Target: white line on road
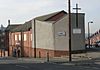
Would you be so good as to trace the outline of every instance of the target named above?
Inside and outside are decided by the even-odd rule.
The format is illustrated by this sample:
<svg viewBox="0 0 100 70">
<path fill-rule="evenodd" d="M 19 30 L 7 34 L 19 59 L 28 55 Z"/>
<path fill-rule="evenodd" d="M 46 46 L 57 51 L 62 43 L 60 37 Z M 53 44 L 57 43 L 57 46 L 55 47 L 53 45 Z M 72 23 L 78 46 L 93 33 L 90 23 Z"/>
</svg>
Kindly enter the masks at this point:
<svg viewBox="0 0 100 70">
<path fill-rule="evenodd" d="M 92 67 L 84 66 L 80 66 L 78 67 L 89 69 L 96 69 L 100 70 L 100 68 L 96 67 Z"/>
<path fill-rule="evenodd" d="M 29 67 L 20 65 L 16 65 L 17 67 L 21 67 L 24 68 L 29 69 Z"/>
</svg>

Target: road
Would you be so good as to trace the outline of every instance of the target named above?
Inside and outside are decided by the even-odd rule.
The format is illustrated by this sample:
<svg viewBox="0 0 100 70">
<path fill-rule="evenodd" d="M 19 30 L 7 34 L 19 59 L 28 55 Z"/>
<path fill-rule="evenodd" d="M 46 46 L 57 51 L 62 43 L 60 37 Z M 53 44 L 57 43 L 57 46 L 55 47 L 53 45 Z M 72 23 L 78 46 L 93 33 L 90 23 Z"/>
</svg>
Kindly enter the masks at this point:
<svg viewBox="0 0 100 70">
<path fill-rule="evenodd" d="M 90 62 L 86 63 L 81 63 L 77 62 L 79 63 L 73 62 L 71 63 L 29 63 L 15 64 L 0 64 L 0 70 L 100 70 L 100 64 L 96 63 L 98 64 L 94 63 L 91 64 L 91 62 L 89 63 Z"/>
</svg>

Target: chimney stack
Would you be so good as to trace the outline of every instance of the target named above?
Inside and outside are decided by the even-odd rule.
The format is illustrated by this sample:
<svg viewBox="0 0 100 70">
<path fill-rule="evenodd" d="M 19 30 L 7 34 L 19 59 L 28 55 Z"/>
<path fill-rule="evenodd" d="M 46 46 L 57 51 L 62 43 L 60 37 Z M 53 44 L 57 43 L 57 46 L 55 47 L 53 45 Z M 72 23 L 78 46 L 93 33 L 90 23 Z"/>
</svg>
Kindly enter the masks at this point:
<svg viewBox="0 0 100 70">
<path fill-rule="evenodd" d="M 10 20 L 8 20 L 8 25 L 10 25 Z"/>
</svg>

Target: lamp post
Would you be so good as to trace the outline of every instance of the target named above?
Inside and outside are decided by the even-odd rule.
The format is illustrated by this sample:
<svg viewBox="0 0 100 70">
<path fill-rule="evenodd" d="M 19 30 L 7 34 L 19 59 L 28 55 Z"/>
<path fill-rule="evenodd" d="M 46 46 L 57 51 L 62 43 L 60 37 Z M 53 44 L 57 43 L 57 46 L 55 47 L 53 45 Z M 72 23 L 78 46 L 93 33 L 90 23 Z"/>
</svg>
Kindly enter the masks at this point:
<svg viewBox="0 0 100 70">
<path fill-rule="evenodd" d="M 89 24 L 92 23 L 93 23 L 93 21 L 89 21 L 88 24 L 88 46 L 90 49 L 90 28 Z"/>
</svg>

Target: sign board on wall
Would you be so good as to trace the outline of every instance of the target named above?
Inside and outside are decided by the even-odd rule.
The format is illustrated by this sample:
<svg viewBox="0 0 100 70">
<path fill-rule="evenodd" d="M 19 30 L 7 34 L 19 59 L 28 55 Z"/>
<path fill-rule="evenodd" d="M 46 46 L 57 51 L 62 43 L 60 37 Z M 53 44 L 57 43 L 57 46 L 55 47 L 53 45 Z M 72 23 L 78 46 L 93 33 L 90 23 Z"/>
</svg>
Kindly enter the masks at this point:
<svg viewBox="0 0 100 70">
<path fill-rule="evenodd" d="M 58 36 L 66 36 L 66 32 L 58 32 Z"/>
<path fill-rule="evenodd" d="M 73 34 L 81 34 L 81 29 L 79 28 L 74 28 L 73 30 Z"/>
</svg>

